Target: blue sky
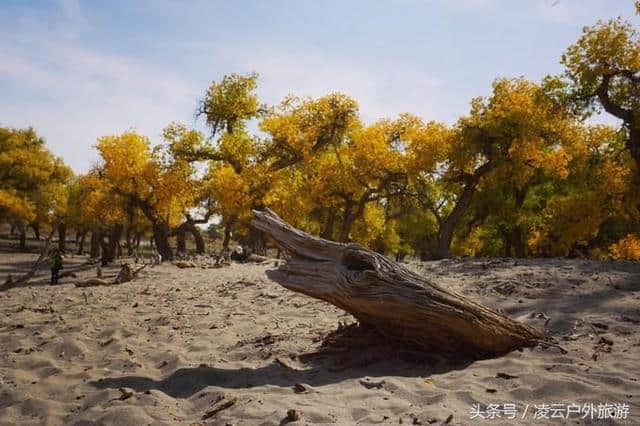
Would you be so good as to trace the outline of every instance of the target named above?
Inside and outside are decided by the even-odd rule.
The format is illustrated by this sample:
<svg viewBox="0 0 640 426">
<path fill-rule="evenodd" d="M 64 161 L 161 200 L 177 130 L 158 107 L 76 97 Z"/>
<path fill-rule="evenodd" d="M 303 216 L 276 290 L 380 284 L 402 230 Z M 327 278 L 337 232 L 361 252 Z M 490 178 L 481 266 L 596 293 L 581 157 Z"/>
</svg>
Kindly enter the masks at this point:
<svg viewBox="0 0 640 426">
<path fill-rule="evenodd" d="M 1 0 L 0 11 L 0 125 L 15 127 L 34 126 L 51 148 L 78 172 L 86 171 L 97 158 L 93 145 L 97 137 L 134 128 L 159 142 L 162 128 L 171 120 L 201 127 L 193 118 L 197 102 L 211 82 L 230 72 L 259 72 L 259 93 L 264 103 L 275 104 L 288 94 L 318 96 L 337 90 L 348 94 L 359 101 L 363 117 L 369 121 L 407 111 L 426 118 L 452 123 L 467 111 L 471 97 L 489 94 L 494 78 L 522 76 L 535 80 L 563 70 L 558 62 L 564 49 L 579 37 L 582 26 L 620 15 L 638 23 L 631 0 L 517 0 L 275 1 L 183 1 L 173 0 L 105 1 L 59 0 L 55 1 Z"/>
</svg>

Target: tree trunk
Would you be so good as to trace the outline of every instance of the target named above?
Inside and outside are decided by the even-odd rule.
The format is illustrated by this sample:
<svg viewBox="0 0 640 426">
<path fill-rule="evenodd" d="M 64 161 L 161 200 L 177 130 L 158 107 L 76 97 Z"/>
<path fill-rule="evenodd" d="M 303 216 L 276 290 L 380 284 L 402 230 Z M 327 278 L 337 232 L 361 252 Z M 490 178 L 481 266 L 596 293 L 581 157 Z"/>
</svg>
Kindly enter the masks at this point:
<svg viewBox="0 0 640 426">
<path fill-rule="evenodd" d="M 181 230 L 176 233 L 177 253 L 185 253 L 186 251 L 186 246 L 185 231 Z"/>
<path fill-rule="evenodd" d="M 119 243 L 120 239 L 122 235 L 123 227 L 122 225 L 115 225 L 107 235 L 107 239 L 102 238 L 100 242 L 102 250 L 102 255 L 101 262 L 104 267 L 115 260 L 118 253 Z"/>
<path fill-rule="evenodd" d="M 196 247 L 196 252 L 199 254 L 204 254 L 205 252 L 205 243 L 201 233 L 197 226 L 192 224 L 189 228 L 189 231 L 193 237 Z"/>
<path fill-rule="evenodd" d="M 173 253 L 169 244 L 169 237 L 170 231 L 168 225 L 164 223 L 160 222 L 156 222 L 152 224 L 153 236 L 158 253 L 162 256 L 162 261 L 169 261 L 173 260 Z"/>
<path fill-rule="evenodd" d="M 511 232 L 512 246 L 514 249 L 516 258 L 524 258 L 526 254 L 525 251 L 525 246 L 522 227 L 520 225 L 516 225 Z"/>
<path fill-rule="evenodd" d="M 520 258 L 524 258 L 526 249 L 524 233 L 523 227 L 516 221 L 511 233 L 512 245 L 515 251 L 515 257 Z M 528 191 L 531 185 L 530 184 L 526 184 L 520 188 L 515 188 L 514 193 L 516 211 L 519 212 L 522 208 L 526 199 Z"/>
<path fill-rule="evenodd" d="M 456 202 L 454 207 L 448 216 L 442 221 L 439 234 L 438 258 L 451 258 L 450 248 L 453 237 L 454 231 L 460 220 L 471 204 L 480 178 L 485 174 L 490 171 L 493 163 L 489 162 L 478 167 L 472 175 L 467 175 L 464 179 L 464 184 L 462 192 Z"/>
<path fill-rule="evenodd" d="M 32 230 L 33 229 L 36 240 L 40 240 L 40 228 L 38 224 L 36 223 L 35 223 L 31 225 Z"/>
<path fill-rule="evenodd" d="M 338 241 L 343 242 L 348 242 L 350 230 L 354 220 L 353 216 L 352 211 L 353 202 L 350 200 L 345 203 L 345 206 L 343 218 L 338 239 Z"/>
<path fill-rule="evenodd" d="M 61 222 L 58 226 L 58 247 L 61 252 L 64 253 L 66 252 L 66 228 L 67 230 L 66 224 L 62 223 Z"/>
<path fill-rule="evenodd" d="M 476 187 L 477 180 L 473 179 L 465 184 L 461 195 L 450 214 L 444 219 L 441 226 L 439 235 L 438 256 L 440 258 L 450 258 L 451 256 L 450 249 L 454 231 L 462 216 L 467 210 L 472 200 Z"/>
<path fill-rule="evenodd" d="M 333 231 L 334 227 L 336 214 L 335 213 L 335 209 L 333 208 L 329 208 L 327 216 L 327 221 L 323 230 L 321 234 L 321 237 L 325 239 L 332 239 L 333 235 Z"/>
<path fill-rule="evenodd" d="M 521 323 L 439 286 L 426 278 L 408 270 L 385 257 L 354 244 L 341 244 L 313 237 L 290 226 L 269 210 L 254 212 L 253 226 L 269 235 L 284 249 L 293 255 L 276 270 L 266 272 L 270 278 L 287 288 L 328 302 L 350 313 L 362 324 L 372 326 L 388 337 L 413 343 L 427 350 L 477 357 L 496 355 L 523 347 L 533 346 L 548 338 L 543 333 L 528 325 Z"/>
<path fill-rule="evenodd" d="M 509 234 L 506 229 L 502 228 L 500 230 L 504 244 L 504 257 L 508 257 L 506 258 L 512 257 L 512 241 Z"/>
<path fill-rule="evenodd" d="M 251 251 L 251 254 L 255 254 L 263 256 L 267 255 L 266 254 L 266 246 L 265 237 L 263 232 L 253 227 L 251 227 L 249 231 L 249 247 Z"/>
<path fill-rule="evenodd" d="M 132 257 L 133 253 L 133 249 L 132 236 L 133 227 L 129 226 L 126 231 L 125 234 L 125 240 L 127 251 L 127 255 Z"/>
<path fill-rule="evenodd" d="M 230 242 L 231 234 L 233 223 L 233 221 L 229 220 L 225 225 L 224 232 L 224 236 L 222 244 L 223 249 L 228 249 L 229 244 Z"/>
<path fill-rule="evenodd" d="M 437 255 L 437 259 L 445 259 L 451 257 L 451 251 L 450 249 L 452 241 L 454 230 L 458 220 L 450 220 L 452 221 L 444 220 L 440 232 L 439 242 Z"/>
<path fill-rule="evenodd" d="M 90 248 L 90 258 L 95 259 L 99 257 L 100 257 L 100 255 L 101 247 L 100 242 L 102 238 L 102 232 L 100 231 L 93 230 L 91 235 Z"/>
<path fill-rule="evenodd" d="M 629 150 L 632 157 L 636 163 L 637 170 L 640 169 L 640 123 L 635 123 L 640 120 L 633 120 L 635 121 L 629 124 L 630 131 L 628 140 L 626 145 Z"/>
<path fill-rule="evenodd" d="M 77 254 L 82 256 L 83 252 L 85 239 L 87 232 L 88 231 L 79 231 L 77 237 L 77 246 L 78 244 L 77 250 Z"/>
<path fill-rule="evenodd" d="M 27 250 L 26 239 L 26 230 L 24 226 L 20 226 L 19 229 L 19 250 L 21 251 L 25 251 Z"/>
</svg>

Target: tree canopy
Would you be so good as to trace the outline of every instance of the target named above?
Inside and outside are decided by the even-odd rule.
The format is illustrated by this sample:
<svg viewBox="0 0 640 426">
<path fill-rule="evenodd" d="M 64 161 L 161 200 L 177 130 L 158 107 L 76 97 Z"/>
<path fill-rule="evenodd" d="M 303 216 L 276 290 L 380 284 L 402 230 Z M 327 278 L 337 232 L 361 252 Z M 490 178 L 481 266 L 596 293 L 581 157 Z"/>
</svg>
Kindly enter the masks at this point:
<svg viewBox="0 0 640 426">
<path fill-rule="evenodd" d="M 264 235 L 249 226 L 252 210 L 269 207 L 294 226 L 327 239 L 362 244 L 386 254 L 440 258 L 454 256 L 574 256 L 640 259 L 640 92 L 640 38 L 632 23 L 619 18 L 589 25 L 561 57 L 564 73 L 535 82 L 521 77 L 495 79 L 490 95 L 471 99 L 469 112 L 450 125 L 405 113 L 368 122 L 362 118 L 357 100 L 341 92 L 312 98 L 289 95 L 276 105 L 266 105 L 258 98 L 258 74 L 231 74 L 211 83 L 197 104 L 196 114 L 207 128 L 206 134 L 180 123 L 168 123 L 158 144 L 153 145 L 147 137 L 134 131 L 100 137 L 95 145 L 101 160 L 87 173 L 75 178 L 61 160 L 51 155 L 33 129 L 0 129 L 0 219 L 22 229 L 37 225 L 75 228 L 82 235 L 92 232 L 92 248 L 102 246 L 111 259 L 123 234 L 131 253 L 131 236 L 149 234 L 164 259 L 172 259 L 175 250 L 183 252 L 185 234 L 192 234 L 199 252 L 205 251 L 201 230 L 209 226 L 210 235 L 221 237 L 226 248 L 232 239 L 259 252 L 266 249 Z M 618 118 L 620 125 L 594 124 L 592 118 L 601 112 Z"/>
</svg>

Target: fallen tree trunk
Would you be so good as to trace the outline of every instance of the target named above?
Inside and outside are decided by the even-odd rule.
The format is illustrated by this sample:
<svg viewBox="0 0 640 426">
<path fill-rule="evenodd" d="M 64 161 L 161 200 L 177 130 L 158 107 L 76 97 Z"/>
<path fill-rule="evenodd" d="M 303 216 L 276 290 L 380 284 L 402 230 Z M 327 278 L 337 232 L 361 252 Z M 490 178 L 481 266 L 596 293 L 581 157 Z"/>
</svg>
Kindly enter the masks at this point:
<svg viewBox="0 0 640 426">
<path fill-rule="evenodd" d="M 35 275 L 42 264 L 49 259 L 49 248 L 55 229 L 50 232 L 50 233 L 46 239 L 38 258 L 30 270 L 25 274 L 21 277 L 15 280 L 9 278 L 4 284 L 0 285 L 0 291 L 6 291 L 13 288 L 19 287 L 26 286 Z"/>
<path fill-rule="evenodd" d="M 144 265 L 139 268 L 134 270 L 129 264 L 123 263 L 120 270 L 117 275 L 113 281 L 108 281 L 101 278 L 101 272 L 98 273 L 99 276 L 95 278 L 89 278 L 75 283 L 73 284 L 77 287 L 110 286 L 124 283 L 132 281 L 137 277 L 138 273 L 142 271 L 147 265 Z"/>
<path fill-rule="evenodd" d="M 267 234 L 293 256 L 275 270 L 266 272 L 269 277 L 286 288 L 330 303 L 350 313 L 363 325 L 373 326 L 384 335 L 403 341 L 407 341 L 427 350 L 476 357 L 499 355 L 518 348 L 534 346 L 550 339 L 545 334 L 526 324 L 514 320 L 498 312 L 452 292 L 411 271 L 383 256 L 355 244 L 342 244 L 311 236 L 287 224 L 269 209 L 262 211 L 254 211 L 253 226 Z"/>
<path fill-rule="evenodd" d="M 111 282 L 100 278 L 89 278 L 75 283 L 74 282 L 75 287 L 87 287 L 102 286 L 106 286 L 115 285 Z"/>
</svg>

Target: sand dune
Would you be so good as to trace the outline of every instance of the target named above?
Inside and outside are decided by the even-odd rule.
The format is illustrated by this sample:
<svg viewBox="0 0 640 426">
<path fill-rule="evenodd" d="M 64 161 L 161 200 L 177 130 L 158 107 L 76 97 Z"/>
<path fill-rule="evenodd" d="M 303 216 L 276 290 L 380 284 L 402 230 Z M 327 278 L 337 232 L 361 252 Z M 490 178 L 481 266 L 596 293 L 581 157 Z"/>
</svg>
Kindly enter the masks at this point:
<svg viewBox="0 0 640 426">
<path fill-rule="evenodd" d="M 137 281 L 112 287 L 75 288 L 66 277 L 60 286 L 36 285 L 0 293 L 0 424 L 129 425 L 158 424 L 281 425 L 299 418 L 294 424 L 493 424 L 537 424 L 541 422 L 583 424 L 640 424 L 640 267 L 639 263 L 550 260 L 473 260 L 409 264 L 412 268 L 442 284 L 539 327 L 548 329 L 568 352 L 539 347 L 511 353 L 499 358 L 453 364 L 431 353 L 418 359 L 387 342 L 363 340 L 344 347 L 345 335 L 359 331 L 348 327 L 335 334 L 339 324 L 353 323 L 352 317 L 329 305 L 288 291 L 268 280 L 263 272 L 273 265 L 234 265 L 219 269 L 179 269 L 169 264 L 146 269 Z M 1 254 L 0 269 L 5 274 L 13 264 L 28 264 L 31 256 Z M 617 419 L 598 419 L 598 404 L 617 404 Z M 544 405 L 558 404 L 546 413 L 550 420 L 533 418 L 544 414 Z M 574 412 L 564 419 L 569 403 Z M 104 273 L 115 274 L 113 267 Z"/>
</svg>

